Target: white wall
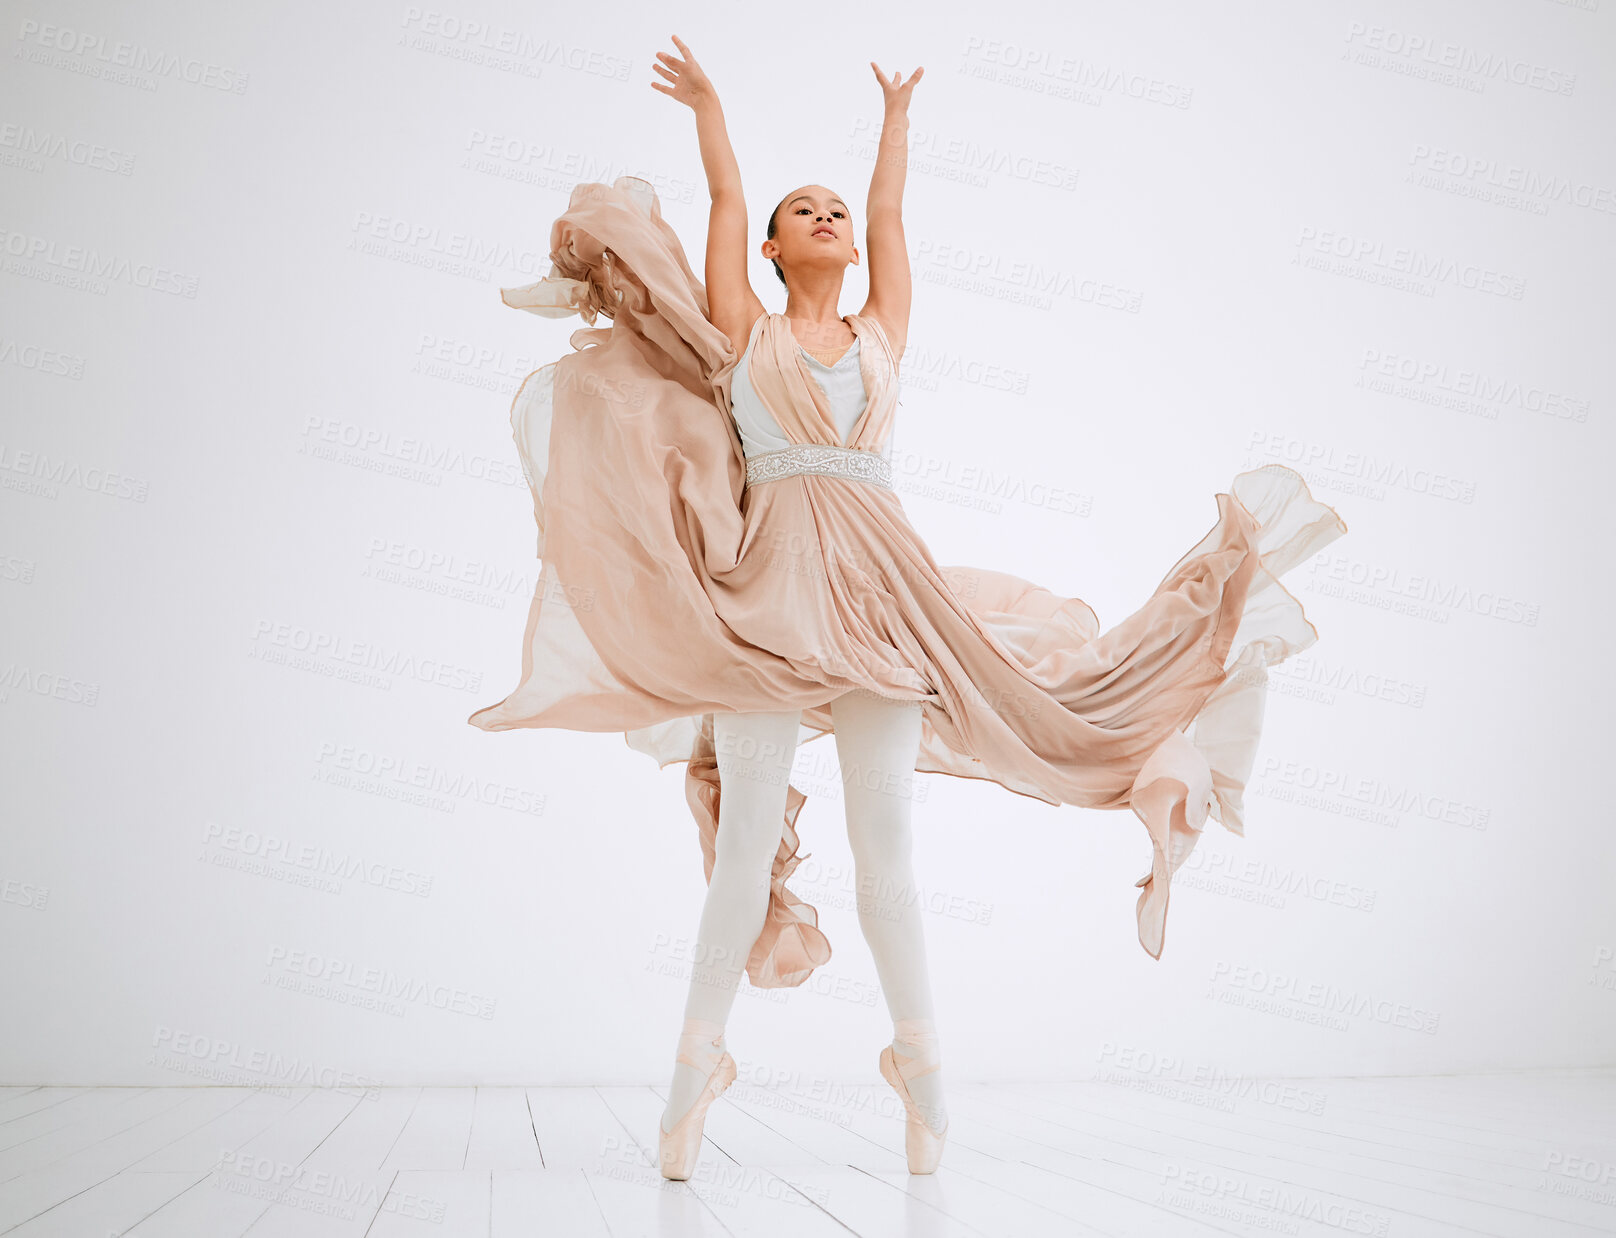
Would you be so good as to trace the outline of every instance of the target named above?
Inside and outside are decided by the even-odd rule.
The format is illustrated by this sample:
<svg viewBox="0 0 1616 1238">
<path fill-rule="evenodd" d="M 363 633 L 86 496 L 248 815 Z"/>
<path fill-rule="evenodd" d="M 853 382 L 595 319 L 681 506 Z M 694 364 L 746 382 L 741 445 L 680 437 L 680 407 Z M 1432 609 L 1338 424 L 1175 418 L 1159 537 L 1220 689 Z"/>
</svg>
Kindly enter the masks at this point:
<svg viewBox="0 0 1616 1238">
<path fill-rule="evenodd" d="M 18 7 L 0 91 L 4 166 L 0 596 L 6 818 L 0 872 L 4 1082 L 662 1082 L 668 1068 L 704 878 L 678 765 L 659 771 L 615 735 L 476 731 L 464 719 L 513 685 L 534 569 L 532 516 L 506 419 L 520 377 L 564 352 L 576 326 L 505 309 L 496 290 L 546 273 L 549 229 L 576 181 L 646 176 L 700 271 L 706 195 L 690 112 L 650 87 L 652 55 L 679 33 L 720 86 L 755 225 L 788 187 L 820 180 L 862 204 L 881 95 L 869 66 L 928 70 L 914 96 L 906 216 L 916 296 L 897 441 L 906 508 L 942 562 L 1000 566 L 1124 618 L 1216 518 L 1215 493 L 1248 465 L 1296 463 L 1351 531 L 1289 578 L 1323 639 L 1276 674 L 1245 840 L 1212 830 L 1175 885 L 1161 962 L 1137 945 L 1132 907 L 1149 844 L 1134 815 L 1051 808 L 985 783 L 929 777 L 916 812 L 940 1016 L 954 1076 L 1202 1082 L 1212 1073 L 1361 1074 L 1612 1064 L 1616 1014 L 1608 787 L 1610 308 L 1616 180 L 1607 130 L 1616 78 L 1616 14 L 1609 3 L 940 6 L 922 23 L 888 3 L 819 26 L 797 14 L 675 16 L 651 3 L 541 8 L 485 0 L 438 10 L 399 5 Z M 836 955 L 804 990 L 740 997 L 730 1039 L 750 1076 L 869 1080 L 888 1027 L 853 911 L 829 739 L 801 751 L 803 896 L 818 904 Z M 367 867 L 311 886 L 300 864 L 262 860 L 263 839 Z M 428 990 L 378 1011 L 357 1003 L 372 968 Z M 323 987 L 299 972 L 308 956 L 348 969 Z M 784 293 L 759 257 L 753 284 L 774 310 Z M 1321 994 L 1368 1008 L 1312 1023 Z M 1080 496 L 1076 514 L 1040 500 L 1046 486 Z M 1055 288 L 1026 296 L 1030 264 Z M 1009 491 L 983 495 L 973 465 Z"/>
</svg>

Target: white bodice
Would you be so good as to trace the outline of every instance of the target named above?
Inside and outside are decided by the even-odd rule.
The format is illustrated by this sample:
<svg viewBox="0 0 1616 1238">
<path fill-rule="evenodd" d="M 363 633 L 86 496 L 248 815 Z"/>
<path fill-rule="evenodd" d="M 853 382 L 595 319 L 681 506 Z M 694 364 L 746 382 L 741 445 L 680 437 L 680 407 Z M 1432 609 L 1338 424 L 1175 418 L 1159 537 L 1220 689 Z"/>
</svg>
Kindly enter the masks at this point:
<svg viewBox="0 0 1616 1238">
<path fill-rule="evenodd" d="M 803 349 L 799 342 L 796 346 L 812 376 L 826 396 L 841 443 L 845 444 L 869 401 L 860 369 L 861 341 L 857 339 L 833 365 L 827 366 Z M 732 376 L 731 391 L 732 411 L 746 457 L 791 446 L 791 441 L 760 400 L 750 380 L 749 367 L 751 344 L 738 362 Z"/>
</svg>

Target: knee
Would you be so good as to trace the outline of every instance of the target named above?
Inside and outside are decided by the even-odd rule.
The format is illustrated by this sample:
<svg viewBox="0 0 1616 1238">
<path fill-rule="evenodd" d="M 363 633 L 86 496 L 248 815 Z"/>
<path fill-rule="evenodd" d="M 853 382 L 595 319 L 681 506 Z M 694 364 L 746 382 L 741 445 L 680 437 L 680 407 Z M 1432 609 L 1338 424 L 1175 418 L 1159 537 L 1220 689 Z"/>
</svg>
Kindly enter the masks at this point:
<svg viewBox="0 0 1616 1238">
<path fill-rule="evenodd" d="M 843 763 L 844 809 L 849 840 L 856 859 L 865 854 L 871 859 L 907 856 L 911 846 L 912 774 L 889 771 L 881 767 L 864 768 Z"/>
<path fill-rule="evenodd" d="M 906 820 L 880 820 L 860 819 L 849 816 L 848 833 L 851 852 L 857 869 L 863 872 L 906 872 L 912 861 L 912 833 Z"/>
<path fill-rule="evenodd" d="M 907 848 L 878 845 L 870 848 L 855 848 L 854 853 L 855 870 L 854 885 L 860 915 L 872 909 L 898 908 L 901 916 L 901 909 L 910 905 L 918 895 L 912 864 Z"/>
<path fill-rule="evenodd" d="M 910 817 L 917 784 L 913 758 L 879 749 L 871 743 L 857 753 L 845 752 L 840 754 L 840 777 L 848 817 L 882 824 L 889 823 L 906 824 Z"/>
<path fill-rule="evenodd" d="M 726 814 L 721 811 L 719 825 L 714 842 L 715 860 L 715 877 L 720 864 L 731 876 L 756 878 L 761 873 L 765 880 L 772 869 L 772 861 L 778 850 L 783 832 L 783 817 L 738 812 Z"/>
</svg>

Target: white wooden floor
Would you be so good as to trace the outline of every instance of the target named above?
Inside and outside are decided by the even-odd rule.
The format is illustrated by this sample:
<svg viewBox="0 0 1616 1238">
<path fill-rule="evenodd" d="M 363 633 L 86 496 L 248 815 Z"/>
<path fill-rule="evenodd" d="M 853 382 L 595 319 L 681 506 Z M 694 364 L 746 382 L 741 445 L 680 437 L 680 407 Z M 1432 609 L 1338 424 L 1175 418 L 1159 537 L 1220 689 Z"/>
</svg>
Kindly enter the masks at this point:
<svg viewBox="0 0 1616 1238">
<path fill-rule="evenodd" d="M 695 1235 L 1007 1235 L 1381 1235 L 1391 1238 L 1503 1235 L 1525 1238 L 1616 1233 L 1616 1071 L 1495 1076 L 1311 1080 L 1282 1084 L 1138 1089 L 1107 1083 L 950 1086 L 951 1134 L 941 1170 L 930 1178 L 907 1175 L 896 1098 L 883 1085 L 810 1098 L 735 1085 L 709 1113 L 702 1168 L 689 1184 L 666 1183 L 655 1170 L 655 1131 L 664 1100 L 656 1088 L 396 1088 L 360 1095 L 312 1088 L 278 1094 L 249 1088 L 0 1088 L 0 1233 L 18 1238 L 281 1238 Z"/>
</svg>

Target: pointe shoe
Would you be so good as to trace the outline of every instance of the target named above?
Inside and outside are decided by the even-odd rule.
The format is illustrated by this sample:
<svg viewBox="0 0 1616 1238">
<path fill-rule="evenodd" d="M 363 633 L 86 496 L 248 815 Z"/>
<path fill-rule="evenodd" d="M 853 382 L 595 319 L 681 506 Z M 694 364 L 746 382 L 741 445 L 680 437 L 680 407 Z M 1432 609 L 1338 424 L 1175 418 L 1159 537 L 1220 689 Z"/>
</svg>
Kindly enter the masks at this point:
<svg viewBox="0 0 1616 1238">
<path fill-rule="evenodd" d="M 933 1130 L 916 1104 L 907 1086 L 907 1081 L 941 1069 L 940 1053 L 933 1042 L 915 1056 L 898 1055 L 890 1044 L 883 1048 L 879 1060 L 880 1073 L 899 1095 L 906 1108 L 905 1150 L 910 1174 L 928 1174 L 936 1171 L 944 1146 L 948 1125 L 946 1120 L 942 1132 Z"/>
<path fill-rule="evenodd" d="M 658 1121 L 660 1172 L 664 1178 L 676 1181 L 688 1181 L 698 1161 L 706 1112 L 714 1100 L 726 1090 L 737 1076 L 736 1062 L 726 1051 L 719 1051 L 723 1030 L 722 1024 L 699 1020 L 686 1020 L 679 1039 L 679 1051 L 676 1060 L 700 1070 L 711 1070 L 706 1084 L 696 1100 L 670 1131 L 663 1129 Z"/>
</svg>

